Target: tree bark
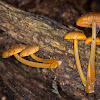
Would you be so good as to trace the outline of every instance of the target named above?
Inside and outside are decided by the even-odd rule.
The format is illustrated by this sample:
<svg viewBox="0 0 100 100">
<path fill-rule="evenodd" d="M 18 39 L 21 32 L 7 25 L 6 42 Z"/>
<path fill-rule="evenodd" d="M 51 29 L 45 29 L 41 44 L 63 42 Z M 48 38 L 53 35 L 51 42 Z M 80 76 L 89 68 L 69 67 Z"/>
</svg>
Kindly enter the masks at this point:
<svg viewBox="0 0 100 100">
<path fill-rule="evenodd" d="M 90 100 L 100 99 L 100 48 L 98 45 L 96 48 L 96 76 L 95 89 L 95 93 L 91 94 L 87 96 L 84 90 L 85 89 L 81 81 L 76 67 L 73 49 L 73 41 L 71 40 L 64 40 L 64 35 L 71 31 L 82 31 L 72 26 L 64 26 L 48 18 L 42 16 L 31 14 L 31 13 L 20 10 L 9 5 L 4 2 L 0 1 L 0 27 L 1 31 L 0 36 L 0 75 L 3 81 L 11 90 L 15 95 L 16 100 L 58 100 L 62 98 L 64 99 L 73 100 L 79 99 L 83 100 L 92 99 Z M 48 58 L 62 61 L 62 63 L 60 67 L 58 67 L 52 71 L 49 69 L 45 69 L 33 68 L 29 66 L 27 66 L 19 62 L 13 57 L 11 57 L 7 59 L 3 59 L 2 56 L 3 51 L 4 51 L 13 45 L 17 44 L 21 44 L 20 43 L 27 45 L 27 44 L 38 45 L 40 48 L 40 50 L 36 55 L 42 58 Z M 85 46 L 84 41 L 79 41 L 79 50 L 80 58 L 84 74 L 85 74 L 86 77 L 88 63 L 90 52 L 90 45 L 86 45 Z M 57 83 L 58 90 L 61 96 L 61 98 L 56 94 L 52 93 L 52 89 L 53 81 Z M 28 61 L 33 59 L 31 57 L 27 57 Z"/>
</svg>

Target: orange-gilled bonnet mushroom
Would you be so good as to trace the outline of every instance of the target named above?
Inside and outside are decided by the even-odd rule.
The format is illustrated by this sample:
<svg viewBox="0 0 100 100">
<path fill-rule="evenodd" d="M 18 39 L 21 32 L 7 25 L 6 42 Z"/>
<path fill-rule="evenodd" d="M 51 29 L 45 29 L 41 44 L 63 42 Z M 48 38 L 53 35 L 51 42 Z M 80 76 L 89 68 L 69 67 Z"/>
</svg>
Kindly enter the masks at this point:
<svg viewBox="0 0 100 100">
<path fill-rule="evenodd" d="M 91 73 L 90 65 L 90 61 L 88 65 L 88 66 L 87 79 L 91 79 L 92 74 L 96 74 L 95 73 Z M 85 90 L 87 93 L 91 93 L 91 89 L 92 91 L 93 93 L 93 89 L 90 88 L 93 86 L 89 87 L 89 85 L 90 85 L 88 81 L 85 89 Z M 85 42 L 85 44 L 91 43 L 92 41 L 92 37 L 88 37 Z M 96 45 L 100 45 L 100 37 L 96 37 Z M 94 85 L 94 84 L 93 83 L 93 85 Z M 89 88 L 89 89 L 88 90 L 88 88 Z"/>
<path fill-rule="evenodd" d="M 23 44 L 18 44 L 14 46 L 13 46 L 7 50 L 3 52 L 2 57 L 3 58 L 7 58 L 20 52 L 24 49 L 25 49 L 26 46 Z"/>
<path fill-rule="evenodd" d="M 91 13 L 87 14 L 81 17 L 77 20 L 76 25 L 83 27 L 91 28 L 92 25 L 92 36 L 91 51 L 89 61 L 88 67 L 91 67 L 87 69 L 91 69 L 87 71 L 87 73 L 89 76 L 87 79 L 87 81 L 88 85 L 89 84 L 87 89 L 86 87 L 86 92 L 89 93 L 90 93 L 94 92 L 94 88 L 95 76 L 95 56 L 96 42 L 96 27 L 100 27 L 100 13 Z M 92 73 L 91 76 L 91 78 L 89 74 Z"/>
<path fill-rule="evenodd" d="M 53 64 L 53 63 L 51 64 L 47 64 L 34 62 L 26 60 L 19 56 L 18 53 L 19 53 L 24 49 L 25 49 L 26 46 L 22 44 L 18 44 L 20 45 L 16 45 L 3 52 L 2 56 L 3 58 L 7 58 L 13 55 L 14 55 L 15 58 L 22 63 L 32 67 L 46 68 L 56 68 L 57 66 L 57 64 Z"/>
<path fill-rule="evenodd" d="M 91 43 L 92 41 L 92 37 L 88 37 L 85 41 L 85 44 Z M 100 37 L 96 37 L 96 45 L 100 45 Z"/>
<path fill-rule="evenodd" d="M 20 54 L 21 57 L 29 56 L 30 55 L 34 60 L 45 63 L 53 63 L 59 65 L 61 65 L 62 62 L 60 61 L 58 61 L 50 59 L 46 59 L 40 58 L 36 56 L 35 56 L 34 52 L 35 54 L 39 49 L 39 47 L 38 46 L 28 45 Z"/>
<path fill-rule="evenodd" d="M 64 39 L 69 39 L 74 40 L 74 51 L 76 63 L 78 70 L 79 74 L 83 84 L 84 84 L 85 87 L 86 85 L 86 79 L 83 73 L 80 62 L 79 58 L 78 49 L 78 40 L 86 40 L 86 38 L 85 34 L 79 32 L 73 31 L 75 32 L 69 32 L 69 33 L 65 35 Z"/>
</svg>

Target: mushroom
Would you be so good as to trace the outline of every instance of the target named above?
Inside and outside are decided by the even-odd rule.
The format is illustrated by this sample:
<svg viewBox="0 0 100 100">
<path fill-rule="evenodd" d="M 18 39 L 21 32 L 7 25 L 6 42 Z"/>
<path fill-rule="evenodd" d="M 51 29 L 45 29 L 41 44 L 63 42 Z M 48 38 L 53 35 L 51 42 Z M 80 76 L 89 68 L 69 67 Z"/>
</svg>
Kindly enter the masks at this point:
<svg viewBox="0 0 100 100">
<path fill-rule="evenodd" d="M 91 51 L 89 61 L 87 75 L 87 83 L 88 85 L 86 87 L 86 91 L 87 93 L 91 93 L 94 92 L 94 88 L 95 78 L 95 56 L 96 42 L 96 26 L 99 27 L 100 25 L 100 13 L 91 13 L 87 14 L 81 17 L 77 20 L 76 25 L 83 27 L 91 28 L 92 25 L 92 36 Z"/>
<path fill-rule="evenodd" d="M 24 49 L 25 49 L 26 46 L 23 44 L 18 44 L 16 45 L 11 47 L 7 50 L 3 52 L 2 57 L 3 58 L 7 58 L 20 52 Z"/>
<path fill-rule="evenodd" d="M 86 40 L 86 38 L 85 34 L 79 32 L 73 31 L 74 32 L 69 32 L 69 33 L 65 35 L 64 39 L 69 39 L 74 40 L 74 51 L 76 63 L 80 77 L 84 86 L 86 86 L 86 79 L 82 70 L 79 58 L 78 49 L 78 40 Z"/>
<path fill-rule="evenodd" d="M 53 63 L 51 64 L 47 64 L 34 62 L 26 60 L 19 56 L 18 53 L 25 49 L 26 46 L 22 44 L 18 44 L 20 45 L 16 45 L 3 52 L 2 56 L 3 58 L 7 58 L 13 55 L 14 55 L 16 59 L 22 63 L 32 67 L 46 68 L 56 68 L 57 66 L 58 65 Z"/>
<path fill-rule="evenodd" d="M 88 85 L 90 85 L 88 81 L 85 89 L 85 90 L 88 94 L 89 93 L 93 92 L 93 89 L 91 92 L 91 87 Z M 85 42 L 85 44 L 91 43 L 92 41 L 92 37 L 88 37 Z M 96 45 L 100 45 L 100 38 L 98 37 L 96 37 Z M 91 79 L 92 73 L 86 73 L 90 75 L 87 75 L 87 79 L 88 78 L 90 77 Z M 88 65 L 89 66 L 88 69 L 89 72 L 90 70 L 90 61 Z M 94 85 L 94 84 L 93 83 L 93 85 Z"/>
<path fill-rule="evenodd" d="M 60 61 L 58 61 L 50 59 L 46 59 L 40 58 L 34 55 L 34 53 L 36 53 L 39 49 L 39 47 L 38 46 L 28 45 L 20 54 L 21 57 L 29 56 L 30 55 L 34 60 L 45 63 L 54 63 L 58 65 L 61 65 L 62 62 Z"/>
<path fill-rule="evenodd" d="M 92 37 L 88 37 L 85 41 L 85 44 L 91 43 L 92 41 Z M 100 37 L 96 37 L 96 45 L 100 45 Z"/>
</svg>

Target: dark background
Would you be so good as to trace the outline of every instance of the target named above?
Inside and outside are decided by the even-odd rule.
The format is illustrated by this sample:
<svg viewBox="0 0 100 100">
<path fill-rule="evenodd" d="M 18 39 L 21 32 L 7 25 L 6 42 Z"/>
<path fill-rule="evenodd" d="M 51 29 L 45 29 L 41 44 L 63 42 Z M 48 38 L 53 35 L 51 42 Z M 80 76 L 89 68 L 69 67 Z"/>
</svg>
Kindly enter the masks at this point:
<svg viewBox="0 0 100 100">
<path fill-rule="evenodd" d="M 78 18 L 82 15 L 86 14 L 90 12 L 100 12 L 100 8 L 99 10 L 100 4 L 100 0 L 2 0 L 6 2 L 7 2 L 12 5 L 23 10 L 36 14 L 38 14 L 52 19 L 64 25 L 69 26 L 71 25 L 83 30 L 84 30 L 84 33 L 88 36 L 86 37 L 91 36 L 91 29 L 81 28 L 76 26 L 76 24 L 75 24 Z M 99 36 L 100 36 L 99 32 L 98 35 Z"/>
<path fill-rule="evenodd" d="M 71 25 L 83 30 L 84 30 L 84 32 L 87 36 L 91 36 L 91 29 L 81 28 L 76 26 L 76 24 L 75 24 L 78 18 L 82 15 L 86 14 L 90 12 L 100 12 L 100 0 L 2 0 L 6 2 L 7 2 L 12 5 L 23 10 L 36 14 L 38 14 L 52 19 L 64 25 L 69 26 Z M 98 35 L 99 37 L 99 32 Z"/>
</svg>

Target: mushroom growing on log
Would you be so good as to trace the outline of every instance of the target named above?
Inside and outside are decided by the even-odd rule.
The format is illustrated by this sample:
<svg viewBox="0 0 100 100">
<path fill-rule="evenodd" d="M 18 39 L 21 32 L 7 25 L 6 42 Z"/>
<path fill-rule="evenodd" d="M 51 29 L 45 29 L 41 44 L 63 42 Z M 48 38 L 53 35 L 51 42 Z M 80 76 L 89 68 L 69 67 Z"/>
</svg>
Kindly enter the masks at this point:
<svg viewBox="0 0 100 100">
<path fill-rule="evenodd" d="M 77 20 L 76 25 L 83 27 L 92 28 L 92 36 L 91 51 L 89 61 L 87 75 L 87 82 L 86 89 L 85 89 L 87 93 L 91 93 L 94 92 L 94 88 L 95 78 L 95 56 L 96 42 L 96 27 L 100 27 L 100 13 L 91 13 L 87 14 L 81 17 Z"/>
<path fill-rule="evenodd" d="M 0 33 L 0 37 L 2 34 L 2 38 L 4 34 L 4 40 L 1 42 L 0 40 L 0 75 L 3 82 L 12 92 L 10 95 L 14 94 L 15 98 L 11 100 L 14 100 L 44 100 L 59 100 L 58 96 L 52 92 L 52 80 L 56 82 L 61 96 L 62 96 L 66 99 L 73 100 L 83 99 L 87 100 L 89 98 L 90 100 L 100 99 L 100 69 L 100 49 L 98 46 L 96 49 L 96 68 L 99 70 L 96 70 L 96 76 L 95 92 L 95 96 L 91 94 L 88 98 L 85 94 L 84 87 L 80 82 L 82 82 L 78 76 L 78 71 L 73 69 L 73 66 L 75 66 L 75 63 L 73 49 L 73 41 L 69 40 L 67 41 L 63 38 L 68 32 L 73 31 L 78 31 L 80 30 L 70 25 L 66 26 L 64 26 L 48 18 L 23 11 L 13 7 L 1 1 L 0 2 L 0 28 L 3 32 Z M 55 69 L 55 73 L 48 69 L 38 69 L 38 70 L 34 68 L 26 66 L 15 59 L 15 58 L 11 57 L 7 59 L 3 59 L 1 55 L 5 50 L 13 45 L 20 43 L 18 44 L 24 44 L 37 45 L 39 46 L 41 50 L 37 53 L 42 57 L 47 57 L 49 60 L 49 58 L 63 61 L 60 68 L 59 69 Z M 80 55 L 81 64 L 83 65 L 88 63 L 88 57 L 89 47 L 88 45 L 84 45 L 84 41 L 80 41 L 78 46 Z M 84 73 L 86 75 L 85 70 L 87 69 L 87 65 L 83 67 Z M 9 17 L 9 13 L 10 11 L 10 15 Z M 74 11 L 76 11 L 75 8 Z M 28 59 L 30 59 L 29 56 Z M 49 57 L 47 56 L 50 55 Z"/>
<path fill-rule="evenodd" d="M 57 64 L 55 63 L 47 64 L 43 63 L 39 63 L 26 60 L 21 57 L 22 56 L 26 56 L 30 54 L 32 51 L 35 52 L 38 51 L 39 47 L 38 46 L 34 46 L 35 48 L 35 50 L 33 51 L 34 50 L 29 50 L 29 49 L 33 49 L 31 48 L 30 48 L 27 50 L 26 48 L 25 50 L 26 46 L 25 45 L 19 44 L 20 45 L 16 45 L 3 52 L 2 56 L 3 58 L 7 58 L 13 55 L 14 55 L 17 60 L 24 64 L 32 67 L 45 68 L 56 68 L 57 66 Z M 18 53 L 20 53 L 22 50 L 21 56 L 19 56 Z M 31 47 L 33 47 L 32 45 Z M 30 51 L 31 51 L 31 52 L 30 53 Z"/>
<path fill-rule="evenodd" d="M 78 40 L 86 40 L 86 35 L 83 33 L 79 33 L 81 32 L 73 31 L 75 32 L 70 32 L 65 35 L 64 39 L 69 39 L 74 40 L 74 51 L 76 63 L 80 77 L 84 86 L 86 86 L 86 79 L 82 70 L 82 69 L 79 58 L 78 49 Z"/>
<path fill-rule="evenodd" d="M 34 55 L 34 53 L 36 53 L 39 49 L 39 47 L 38 46 L 28 45 L 27 46 L 20 54 L 21 57 L 29 56 L 30 55 L 34 60 L 45 63 L 53 63 L 59 65 L 61 65 L 62 61 L 58 61 L 50 59 L 46 59 L 40 58 Z"/>
<path fill-rule="evenodd" d="M 85 41 L 85 44 L 91 43 L 92 41 L 92 37 L 88 37 Z M 100 37 L 96 37 L 96 45 L 100 45 Z"/>
</svg>

